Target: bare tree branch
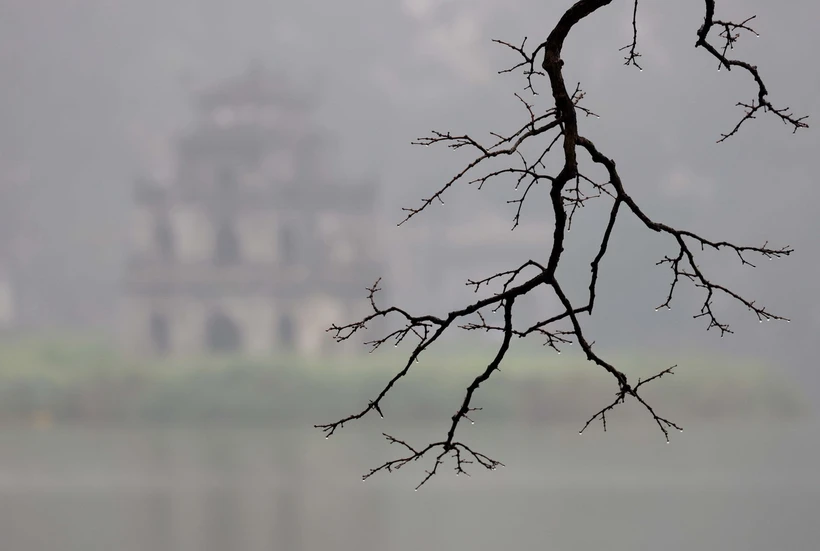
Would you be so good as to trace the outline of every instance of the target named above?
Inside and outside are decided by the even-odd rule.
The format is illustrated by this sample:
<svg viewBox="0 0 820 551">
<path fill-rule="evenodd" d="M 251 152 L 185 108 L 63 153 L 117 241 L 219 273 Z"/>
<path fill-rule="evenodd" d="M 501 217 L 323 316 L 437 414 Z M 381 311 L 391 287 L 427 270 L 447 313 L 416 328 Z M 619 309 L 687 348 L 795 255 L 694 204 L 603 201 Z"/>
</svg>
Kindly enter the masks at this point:
<svg viewBox="0 0 820 551">
<path fill-rule="evenodd" d="M 533 79 L 547 77 L 553 103 L 544 109 L 515 94 L 527 113 L 526 121 L 509 134 L 491 133 L 496 141 L 486 144 L 468 135 L 436 131 L 413 142 L 420 145 L 443 144 L 453 149 L 473 149 L 477 156 L 417 207 L 404 209 L 406 216 L 399 225 L 419 214 L 461 181 L 481 187 L 491 181 L 512 177 L 516 191 L 523 184 L 519 197 L 508 202 L 517 206 L 512 229 L 518 225 L 523 205 L 534 186 L 548 185 L 554 225 L 551 248 L 545 262 L 530 260 L 518 267 L 468 282 L 478 297 L 474 302 L 443 316 L 416 315 L 396 306 L 382 308 L 376 304 L 379 281 L 367 290 L 372 312 L 359 321 L 328 329 L 337 341 L 347 340 L 378 318 L 398 318 L 404 326 L 368 343 L 373 351 L 390 340 L 396 345 L 411 337 L 416 343 L 403 367 L 388 380 L 380 392 L 357 413 L 331 423 L 317 425 L 328 437 L 341 427 L 374 411 L 382 416 L 381 406 L 392 387 L 408 374 L 415 363 L 452 325 L 468 331 L 500 332 L 503 338 L 493 358 L 474 378 L 452 418 L 444 439 L 418 447 L 384 433 L 385 438 L 405 453 L 367 472 L 365 479 L 381 471 L 392 471 L 431 455 L 435 459 L 417 488 L 429 480 L 448 457 L 454 460 L 456 473 L 466 473 L 465 467 L 473 463 L 492 471 L 503 464 L 474 450 L 455 438 L 459 424 L 481 408 L 473 406 L 479 387 L 498 371 L 515 338 L 525 338 L 534 334 L 546 339 L 544 343 L 560 354 L 560 346 L 577 342 L 588 360 L 611 375 L 617 384 L 616 399 L 591 416 L 579 432 L 583 433 L 596 419 L 607 429 L 607 414 L 629 397 L 634 399 L 648 412 L 668 442 L 670 429 L 683 430 L 679 425 L 663 417 L 641 395 L 642 386 L 673 373 L 674 366 L 660 369 L 656 375 L 632 384 L 624 370 L 606 361 L 596 352 L 584 331 L 580 316 L 592 315 L 603 260 L 607 254 L 617 219 L 624 212 L 632 213 L 648 230 L 668 236 L 675 250 L 657 262 L 673 272 L 668 294 L 658 308 L 669 308 L 679 283 L 688 282 L 705 293 L 702 305 L 692 316 L 708 320 L 707 330 L 717 328 L 721 336 L 731 332 L 728 324 L 718 319 L 712 304 L 715 297 L 722 295 L 745 307 L 760 320 L 786 320 L 711 278 L 698 262 L 698 250 L 732 251 L 744 266 L 755 267 L 749 259 L 755 255 L 771 259 L 791 255 L 791 247 L 750 246 L 710 239 L 687 229 L 678 229 L 653 219 L 630 197 L 613 161 L 588 138 L 579 133 L 578 114 L 598 116 L 581 104 L 585 96 L 579 85 L 570 93 L 564 80 L 561 53 L 566 38 L 574 26 L 613 0 L 577 0 L 564 12 L 543 42 L 528 50 L 525 39 L 519 47 L 498 39 L 494 41 L 513 51 L 520 61 L 499 73 L 521 71 L 534 98 Z M 714 19 L 715 0 L 705 0 L 704 24 L 698 29 L 696 47 L 702 47 L 729 70 L 737 66 L 750 74 L 757 85 L 757 96 L 750 104 L 738 103 L 747 110 L 735 127 L 717 141 L 722 142 L 738 132 L 741 126 L 760 112 L 770 112 L 795 130 L 806 128 L 805 117 L 794 117 L 788 108 L 776 108 L 768 101 L 768 91 L 755 65 L 726 57 L 742 33 L 755 33 L 749 25 L 753 16 L 738 23 Z M 612 199 L 606 227 L 590 267 L 586 304 L 574 304 L 555 275 L 564 253 L 565 238 L 577 211 L 592 199 Z M 517 301 L 537 288 L 548 288 L 557 298 L 561 308 L 544 319 L 527 327 L 516 328 L 514 310 Z M 626 64 L 638 66 L 638 0 L 633 0 L 632 20 L 633 38 L 627 49 Z M 585 159 L 604 168 L 609 180 L 599 183 L 579 170 L 579 150 Z M 488 161 L 505 156 L 516 156 L 520 165 L 485 170 Z M 560 141 L 563 159 L 560 164 L 547 163 L 547 156 Z M 488 313 L 503 311 L 503 323 L 488 323 Z M 710 43 L 710 32 L 721 28 L 718 38 L 725 42 L 719 47 Z M 537 156 L 530 162 L 525 155 L 533 145 Z M 536 64 L 541 55 L 540 70 Z"/>
<path fill-rule="evenodd" d="M 637 62 L 637 58 L 642 56 L 637 51 L 637 34 L 638 36 L 637 22 L 638 0 L 633 0 L 632 25 L 633 35 L 631 43 L 621 48 L 620 51 L 628 50 L 627 56 L 625 58 L 625 65 L 633 65 L 642 71 L 643 70 Z"/>
<path fill-rule="evenodd" d="M 740 23 L 728 22 L 714 19 L 715 0 L 705 0 L 706 5 L 704 23 L 698 31 L 696 46 L 704 48 L 718 60 L 719 64 L 718 68 L 725 67 L 728 71 L 735 67 L 740 67 L 749 73 L 755 81 L 758 88 L 757 97 L 748 103 L 739 102 L 735 105 L 745 108 L 745 114 L 730 132 L 721 135 L 717 142 L 722 142 L 737 133 L 742 125 L 747 121 L 754 118 L 758 111 L 770 112 L 781 119 L 783 123 L 792 127 L 794 132 L 801 128 L 807 128 L 807 116 L 795 117 L 791 112 L 790 108 L 775 108 L 767 98 L 768 91 L 760 74 L 757 67 L 745 61 L 730 59 L 725 56 L 727 49 L 732 49 L 739 36 L 738 31 L 743 30 L 756 35 L 758 34 L 746 25 L 754 16 L 748 18 Z M 724 45 L 721 53 L 707 38 L 714 27 L 723 27 L 723 32 L 718 36 L 724 39 Z"/>
</svg>

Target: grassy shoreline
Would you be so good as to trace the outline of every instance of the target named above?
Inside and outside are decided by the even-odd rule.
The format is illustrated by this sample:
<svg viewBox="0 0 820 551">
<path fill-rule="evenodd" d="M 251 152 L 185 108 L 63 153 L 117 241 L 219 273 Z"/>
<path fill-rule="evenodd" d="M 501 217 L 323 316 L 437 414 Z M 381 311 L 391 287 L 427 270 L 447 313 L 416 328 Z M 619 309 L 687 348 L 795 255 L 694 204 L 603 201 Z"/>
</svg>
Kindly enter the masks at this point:
<svg viewBox="0 0 820 551">
<path fill-rule="evenodd" d="M 0 424 L 107 423 L 112 424 L 185 425 L 214 424 L 253 426 L 277 423 L 326 421 L 351 413 L 364 406 L 407 359 L 407 351 L 400 348 L 368 355 L 317 360 L 285 356 L 274 358 L 245 358 L 233 357 L 156 361 L 144 361 L 122 358 L 102 340 L 67 338 L 7 341 L 0 343 Z M 483 421 L 514 421 L 537 424 L 579 420 L 609 402 L 616 389 L 610 377 L 576 355 L 522 349 L 510 355 L 487 387 L 482 387 L 476 397 Z M 706 357 L 679 359 L 676 375 L 654 383 L 645 394 L 670 415 L 721 417 L 743 416 L 794 417 L 806 409 L 798 388 L 783 380 L 771 367 L 747 359 Z M 485 367 L 490 349 L 474 348 L 467 352 L 452 349 L 424 355 L 409 377 L 401 381 L 383 404 L 384 413 L 394 421 L 446 420 L 460 401 L 467 384 Z M 645 378 L 670 365 L 667 359 L 616 354 L 608 356 L 634 380 Z M 640 413 L 627 405 L 623 416 Z"/>
</svg>

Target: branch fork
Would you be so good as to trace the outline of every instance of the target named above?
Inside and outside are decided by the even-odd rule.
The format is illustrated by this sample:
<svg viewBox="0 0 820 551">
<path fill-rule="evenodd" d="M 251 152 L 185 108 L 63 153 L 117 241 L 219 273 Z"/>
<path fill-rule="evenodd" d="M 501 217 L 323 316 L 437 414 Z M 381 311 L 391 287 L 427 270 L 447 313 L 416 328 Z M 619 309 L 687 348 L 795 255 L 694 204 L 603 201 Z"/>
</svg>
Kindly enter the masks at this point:
<svg viewBox="0 0 820 551">
<path fill-rule="evenodd" d="M 478 388 L 499 370 L 514 338 L 524 338 L 535 334 L 545 339 L 544 344 L 560 354 L 560 346 L 577 343 L 588 360 L 611 375 L 617 384 L 615 399 L 589 418 L 579 433 L 598 420 L 607 431 L 607 414 L 628 398 L 636 400 L 652 418 L 668 443 L 670 430 L 684 430 L 678 424 L 660 415 L 641 395 L 644 385 L 674 373 L 675 366 L 665 368 L 650 378 L 631 383 L 624 370 L 613 365 L 597 354 L 585 333 L 581 318 L 593 314 L 599 275 L 619 215 L 627 211 L 651 231 L 667 236 L 676 249 L 656 263 L 671 270 L 671 282 L 666 298 L 656 309 L 669 308 L 681 281 L 703 291 L 703 302 L 693 318 L 707 320 L 707 330 L 716 329 L 721 337 L 732 332 L 728 324 L 718 319 L 713 302 L 719 295 L 743 306 L 760 320 L 789 321 L 716 281 L 698 263 L 698 252 L 707 249 L 732 251 L 743 266 L 754 267 L 750 257 L 782 258 L 794 252 L 790 247 L 748 246 L 713 240 L 691 231 L 675 228 L 651 218 L 628 193 L 614 163 L 593 141 L 579 132 L 578 115 L 598 116 L 582 104 L 586 97 L 579 84 L 571 93 L 565 84 L 561 52 L 566 38 L 574 26 L 613 0 L 577 0 L 563 13 L 543 43 L 528 48 L 526 37 L 520 45 L 494 40 L 518 56 L 518 63 L 498 73 L 522 72 L 531 101 L 515 95 L 526 113 L 525 121 L 511 132 L 491 133 L 493 140 L 487 144 L 468 135 L 437 131 L 412 143 L 425 146 L 444 145 L 452 149 L 472 149 L 477 156 L 417 207 L 406 208 L 400 226 L 443 198 L 456 184 L 465 182 L 479 189 L 511 177 L 517 197 L 507 202 L 516 206 L 512 229 L 518 226 L 526 199 L 539 185 L 548 189 L 555 224 L 551 248 L 545 262 L 530 260 L 518 267 L 465 283 L 478 295 L 475 301 L 443 316 L 417 315 L 396 306 L 380 307 L 376 301 L 380 280 L 367 289 L 372 312 L 357 322 L 328 328 L 336 341 L 346 341 L 377 319 L 392 317 L 403 321 L 403 327 L 368 343 L 372 352 L 390 341 L 396 346 L 409 338 L 415 344 L 402 368 L 388 380 L 380 392 L 358 412 L 331 423 L 316 425 L 329 437 L 346 424 L 374 412 L 384 418 L 381 407 L 391 389 L 408 374 L 421 355 L 453 326 L 468 331 L 499 332 L 503 338 L 494 356 L 470 383 L 443 439 L 420 447 L 385 433 L 383 438 L 403 451 L 400 457 L 377 466 L 363 476 L 364 481 L 379 472 L 391 472 L 427 457 L 433 457 L 433 466 L 426 470 L 417 490 L 436 474 L 447 458 L 453 461 L 456 475 L 467 474 L 468 465 L 493 470 L 504 465 L 455 438 L 462 420 L 473 422 L 471 415 L 481 410 L 473 405 Z M 776 107 L 768 100 L 768 91 L 756 65 L 727 57 L 743 34 L 757 34 L 750 25 L 754 16 L 735 23 L 714 18 L 716 0 L 705 0 L 704 23 L 697 32 L 696 45 L 716 59 L 720 68 L 745 70 L 755 83 L 756 95 L 752 102 L 736 104 L 745 110 L 739 122 L 716 141 L 721 143 L 737 133 L 743 124 L 763 113 L 771 114 L 795 131 L 807 127 L 805 116 L 794 116 L 789 108 Z M 563 256 L 565 239 L 577 212 L 590 200 L 610 200 L 612 204 L 596 255 L 590 262 L 588 293 L 581 300 L 569 299 L 556 275 Z M 515 327 L 514 318 L 515 303 L 536 288 L 549 288 L 561 304 L 559 311 L 528 327 Z M 626 64 L 638 67 L 638 0 L 633 0 L 631 43 L 624 47 Z M 547 78 L 553 102 L 545 109 L 536 108 L 535 80 Z M 606 182 L 594 181 L 578 169 L 582 160 L 602 167 L 608 176 Z M 497 170 L 483 170 L 489 161 L 498 157 L 514 157 L 520 164 Z M 489 314 L 501 311 L 502 323 L 488 323 Z M 523 146 L 535 147 L 536 155 L 528 159 Z M 561 157 L 557 163 L 547 158 L 560 153 Z M 500 286 L 498 292 L 489 292 L 493 285 Z M 714 34 L 722 45 L 711 42 Z"/>
</svg>

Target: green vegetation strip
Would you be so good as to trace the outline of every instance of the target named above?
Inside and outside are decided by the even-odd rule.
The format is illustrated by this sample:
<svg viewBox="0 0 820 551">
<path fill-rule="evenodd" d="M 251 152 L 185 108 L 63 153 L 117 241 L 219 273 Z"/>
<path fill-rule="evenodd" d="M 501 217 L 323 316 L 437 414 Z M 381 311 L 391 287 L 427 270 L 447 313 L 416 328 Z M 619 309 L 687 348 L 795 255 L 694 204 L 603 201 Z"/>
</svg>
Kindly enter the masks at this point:
<svg viewBox="0 0 820 551">
<path fill-rule="evenodd" d="M 309 359 L 293 356 L 259 359 L 231 357 L 154 361 L 124 359 L 102 341 L 75 338 L 0 342 L 0 422 L 219 423 L 252 425 L 287 422 L 308 423 L 332 420 L 361 408 L 407 360 L 407 351 L 400 348 L 363 356 Z M 501 370 L 479 394 L 482 420 L 520 420 L 541 423 L 580 419 L 611 397 L 616 388 L 610 378 L 576 355 L 523 348 L 508 357 Z M 796 389 L 788 386 L 769 367 L 756 362 L 710 358 L 680 358 L 676 376 L 653 384 L 651 397 L 673 411 L 711 415 L 793 415 L 803 410 L 803 401 Z M 472 378 L 483 369 L 493 349 L 472 348 L 467 352 L 454 349 L 425 355 L 382 405 L 385 414 L 396 419 L 440 419 L 449 417 Z M 633 378 L 648 377 L 668 365 L 668 360 L 614 355 L 613 359 Z"/>
</svg>

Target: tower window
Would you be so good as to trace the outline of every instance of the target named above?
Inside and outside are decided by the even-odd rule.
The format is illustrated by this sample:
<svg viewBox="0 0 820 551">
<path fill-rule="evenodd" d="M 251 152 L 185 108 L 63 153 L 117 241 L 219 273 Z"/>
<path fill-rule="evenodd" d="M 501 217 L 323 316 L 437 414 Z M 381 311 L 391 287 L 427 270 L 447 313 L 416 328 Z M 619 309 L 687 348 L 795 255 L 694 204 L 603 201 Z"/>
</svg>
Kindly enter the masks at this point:
<svg viewBox="0 0 820 551">
<path fill-rule="evenodd" d="M 240 248 L 239 241 L 233 228 L 230 224 L 226 223 L 221 226 L 217 232 L 214 255 L 214 263 L 219 266 L 234 265 L 240 263 Z"/>
<path fill-rule="evenodd" d="M 163 218 L 158 221 L 154 229 L 154 238 L 159 259 L 164 262 L 169 262 L 173 260 L 174 256 L 174 242 L 172 229 L 166 218 Z"/>
<path fill-rule="evenodd" d="M 160 314 L 155 313 L 151 315 L 150 324 L 150 334 L 151 344 L 155 352 L 161 355 L 166 354 L 170 349 L 170 333 L 168 321 L 166 317 Z"/>
<path fill-rule="evenodd" d="M 218 171 L 216 181 L 218 190 L 223 193 L 233 193 L 238 187 L 237 177 L 235 171 L 226 167 L 224 167 Z"/>
<path fill-rule="evenodd" d="M 295 330 L 292 318 L 286 314 L 280 318 L 278 330 L 278 345 L 284 350 L 289 350 L 293 348 L 295 337 Z"/>
<path fill-rule="evenodd" d="M 293 265 L 296 261 L 296 247 L 294 234 L 291 228 L 287 227 L 283 227 L 280 232 L 279 239 L 282 263 L 286 265 Z"/>
</svg>

